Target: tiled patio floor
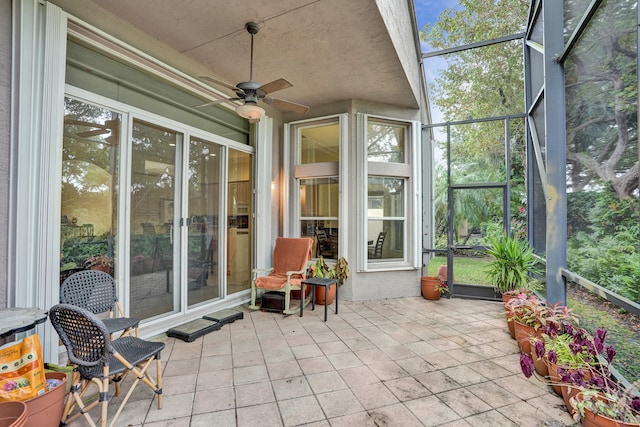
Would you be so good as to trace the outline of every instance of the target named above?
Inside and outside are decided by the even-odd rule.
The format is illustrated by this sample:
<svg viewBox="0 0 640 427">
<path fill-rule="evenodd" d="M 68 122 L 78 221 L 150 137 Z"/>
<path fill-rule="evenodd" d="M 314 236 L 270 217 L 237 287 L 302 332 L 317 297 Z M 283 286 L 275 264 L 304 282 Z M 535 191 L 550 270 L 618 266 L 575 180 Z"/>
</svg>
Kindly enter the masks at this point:
<svg viewBox="0 0 640 427">
<path fill-rule="evenodd" d="M 517 344 L 509 337 L 501 303 L 453 299 L 430 301 L 418 297 L 366 302 L 340 302 L 338 316 L 330 310 L 328 322 L 322 322 L 323 308 L 307 309 L 303 317 L 251 311 L 242 306 L 246 317 L 190 343 L 163 336 L 168 348 L 163 352 L 164 372 L 164 408 L 160 410 L 146 387 L 140 385 L 118 421 L 117 426 L 173 427 L 276 426 L 554 426 L 574 425 L 562 400 L 547 386 L 534 379 L 527 380 L 520 372 Z M 71 426 L 86 426 L 86 420 L 77 420 Z"/>
</svg>

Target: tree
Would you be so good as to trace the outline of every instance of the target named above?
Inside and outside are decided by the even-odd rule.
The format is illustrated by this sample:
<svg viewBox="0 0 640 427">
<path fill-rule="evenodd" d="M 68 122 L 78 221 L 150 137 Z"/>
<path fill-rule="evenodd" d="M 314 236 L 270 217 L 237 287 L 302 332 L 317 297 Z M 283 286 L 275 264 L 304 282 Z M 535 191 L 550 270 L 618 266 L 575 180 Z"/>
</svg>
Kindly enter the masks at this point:
<svg viewBox="0 0 640 427">
<path fill-rule="evenodd" d="M 584 189 L 603 188 L 610 184 L 619 199 L 638 197 L 638 184 L 639 170 L 637 135 L 637 50 L 636 1 L 604 2 L 593 18 L 588 29 L 580 39 L 566 62 L 567 136 L 567 180 L 572 192 L 576 192 Z"/>
<path fill-rule="evenodd" d="M 441 56 L 447 66 L 435 80 L 428 82 L 431 103 L 436 105 L 443 113 L 446 121 L 459 121 L 524 113 L 524 74 L 521 41 L 510 41 L 481 48 L 471 49 Z M 451 183 L 487 183 L 504 182 L 508 178 L 519 183 L 524 183 L 524 129 L 523 122 L 510 121 L 510 148 L 512 152 L 512 166 L 508 176 L 505 167 L 505 129 L 503 120 L 452 125 L 450 139 Z M 524 31 L 530 2 L 526 0 L 459 0 L 460 9 L 447 8 L 440 14 L 436 23 L 426 25 L 421 34 L 421 38 L 437 50 L 474 43 Z M 464 221 L 475 228 L 502 218 L 502 202 L 500 192 L 490 191 L 464 190 L 454 196 L 454 216 L 451 220 L 456 228 Z M 435 213 L 446 214 L 446 205 L 437 205 L 446 201 L 446 177 L 436 177 L 437 186 L 436 191 L 445 191 L 435 195 Z M 524 196 L 524 186 L 515 184 L 512 188 L 512 211 L 522 207 Z M 446 225 L 446 215 L 437 220 L 439 233 Z M 446 150 L 445 141 L 439 141 L 440 149 Z M 429 69 L 428 59 L 425 66 Z M 447 172 L 439 168 L 440 173 Z"/>
<path fill-rule="evenodd" d="M 522 55 L 522 42 L 513 41 L 442 56 L 448 67 L 429 87 L 431 101 L 442 109 L 446 119 L 451 121 L 519 113 L 524 112 L 524 73 Z M 437 24 L 426 24 L 421 33 L 421 38 L 436 50 L 460 46 L 525 31 L 529 0 L 458 0 L 462 10 L 447 8 L 439 15 Z"/>
</svg>

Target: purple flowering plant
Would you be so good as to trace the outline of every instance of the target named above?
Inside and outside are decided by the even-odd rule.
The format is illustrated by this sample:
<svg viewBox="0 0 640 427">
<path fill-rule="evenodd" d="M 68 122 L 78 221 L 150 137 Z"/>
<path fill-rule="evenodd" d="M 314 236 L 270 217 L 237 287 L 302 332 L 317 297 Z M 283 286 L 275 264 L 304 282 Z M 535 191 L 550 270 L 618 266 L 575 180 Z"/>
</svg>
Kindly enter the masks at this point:
<svg viewBox="0 0 640 427">
<path fill-rule="evenodd" d="M 582 391 L 578 397 L 571 397 L 572 403 L 576 410 L 574 417 L 578 420 L 585 415 L 585 408 L 597 414 L 602 414 L 614 419 L 629 422 L 640 422 L 640 398 L 635 387 L 628 389 L 620 387 L 612 377 L 610 367 L 616 353 L 613 347 L 605 344 L 607 330 L 599 327 L 592 337 L 584 329 L 565 323 L 549 322 L 543 329 L 543 338 L 535 340 L 532 350 L 537 358 L 545 358 L 550 363 L 559 365 L 557 370 L 559 379 L 550 381 L 555 385 L 576 387 Z M 525 354 L 521 354 L 520 363 L 523 374 L 528 378 L 535 374 L 532 356 Z"/>
</svg>

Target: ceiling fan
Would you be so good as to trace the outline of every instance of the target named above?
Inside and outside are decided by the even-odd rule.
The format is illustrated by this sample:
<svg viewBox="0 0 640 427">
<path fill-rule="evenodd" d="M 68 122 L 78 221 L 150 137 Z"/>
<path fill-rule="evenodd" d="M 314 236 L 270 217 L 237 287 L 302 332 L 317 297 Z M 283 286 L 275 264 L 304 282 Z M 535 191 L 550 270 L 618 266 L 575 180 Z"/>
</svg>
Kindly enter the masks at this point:
<svg viewBox="0 0 640 427">
<path fill-rule="evenodd" d="M 244 100 L 243 105 L 237 106 L 236 111 L 239 115 L 248 119 L 250 123 L 255 123 L 264 115 L 265 111 L 256 104 L 260 101 L 281 109 L 303 114 L 309 111 L 309 107 L 304 105 L 272 97 L 267 94 L 294 86 L 283 78 L 278 79 L 263 85 L 252 80 L 253 66 L 253 36 L 259 32 L 259 25 L 254 22 L 248 22 L 245 26 L 246 30 L 251 34 L 251 54 L 249 80 L 234 85 L 206 76 L 200 76 L 201 79 L 217 84 L 235 91 L 237 97 L 228 98 L 204 103 L 196 106 L 198 108 L 230 101 L 235 101 Z"/>
<path fill-rule="evenodd" d="M 64 124 L 68 125 L 72 125 L 86 127 L 91 129 L 84 131 L 76 132 L 76 136 L 82 138 L 87 138 L 101 135 L 111 133 L 118 127 L 118 120 L 106 120 L 104 124 L 94 123 L 73 119 L 65 117 Z"/>
</svg>

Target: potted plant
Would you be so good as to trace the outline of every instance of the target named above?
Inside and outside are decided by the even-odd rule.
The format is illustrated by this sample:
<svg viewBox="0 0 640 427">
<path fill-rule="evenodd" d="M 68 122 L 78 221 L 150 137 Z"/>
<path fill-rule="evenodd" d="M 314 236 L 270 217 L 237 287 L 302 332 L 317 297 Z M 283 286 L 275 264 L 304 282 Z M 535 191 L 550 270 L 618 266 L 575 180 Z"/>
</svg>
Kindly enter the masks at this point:
<svg viewBox="0 0 640 427">
<path fill-rule="evenodd" d="M 89 269 L 100 270 L 110 274 L 111 269 L 113 265 L 113 259 L 109 256 L 105 254 L 101 254 L 99 255 L 91 256 L 85 260 L 83 264 L 85 268 Z"/>
<path fill-rule="evenodd" d="M 542 328 L 546 322 L 546 317 L 550 315 L 550 308 L 542 301 L 535 296 L 527 298 L 520 298 L 512 299 L 505 303 L 507 322 L 513 324 L 514 337 L 517 341 L 520 350 L 525 353 L 530 354 L 531 350 L 530 342 L 531 338 L 542 335 Z"/>
<path fill-rule="evenodd" d="M 327 278 L 336 279 L 337 285 L 342 286 L 345 280 L 350 276 L 350 272 L 347 260 L 343 257 L 338 258 L 335 264 L 329 265 L 322 256 L 319 256 L 316 261 L 309 266 L 309 277 L 322 278 Z M 325 287 L 316 287 L 316 302 L 319 304 L 324 304 L 325 298 Z M 332 304 L 335 296 L 335 285 L 331 285 L 328 290 L 327 301 L 328 304 Z"/>
<path fill-rule="evenodd" d="M 425 299 L 430 300 L 438 300 L 442 294 L 448 292 L 448 286 L 446 281 L 446 277 L 434 276 L 423 276 L 421 279 L 421 289 L 422 295 Z"/>
<path fill-rule="evenodd" d="M 537 287 L 536 283 L 531 281 L 533 276 L 541 272 L 538 266 L 538 260 L 528 242 L 520 240 L 505 233 L 495 236 L 489 236 L 490 246 L 486 252 L 494 258 L 488 264 L 486 273 L 489 280 L 493 283 L 496 290 L 504 295 L 507 292 L 520 289 L 531 289 Z"/>
<path fill-rule="evenodd" d="M 598 328 L 592 337 L 583 329 L 574 327 L 570 324 L 564 324 L 561 331 L 555 330 L 555 326 L 545 328 L 545 333 L 549 334 L 547 339 L 535 343 L 534 350 L 538 356 L 547 358 L 550 369 L 550 384 L 561 389 L 568 409 L 578 421 L 582 420 L 583 425 L 590 426 L 613 425 L 637 426 L 640 421 L 640 398 L 635 387 L 627 389 L 616 383 L 611 375 L 610 365 L 616 353 L 613 347 L 605 345 L 606 329 Z M 522 353 L 520 360 L 522 371 L 527 378 L 533 376 L 533 362 L 531 357 Z M 552 375 L 551 368 L 553 364 L 557 364 L 557 375 Z"/>
<path fill-rule="evenodd" d="M 514 322 L 514 327 L 515 337 L 521 350 L 527 354 L 531 354 L 531 342 L 532 338 L 539 337 L 546 331 L 559 330 L 561 322 L 577 321 L 577 317 L 565 306 L 558 304 L 551 306 L 540 300 L 535 295 L 525 299 L 519 298 L 508 301 L 505 305 L 507 312 L 507 322 Z"/>
<path fill-rule="evenodd" d="M 581 422 L 583 426 L 625 426 L 629 427 L 636 426 L 640 426 L 640 399 L 637 388 L 635 386 L 633 390 L 619 388 L 615 390 L 604 392 L 600 392 L 595 389 L 586 389 L 570 399 L 575 410 L 574 419 Z"/>
</svg>

